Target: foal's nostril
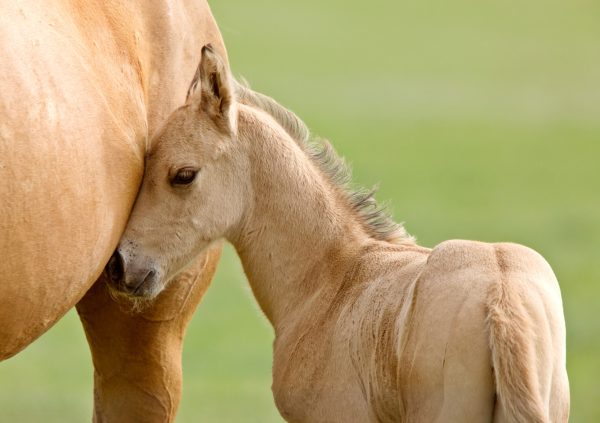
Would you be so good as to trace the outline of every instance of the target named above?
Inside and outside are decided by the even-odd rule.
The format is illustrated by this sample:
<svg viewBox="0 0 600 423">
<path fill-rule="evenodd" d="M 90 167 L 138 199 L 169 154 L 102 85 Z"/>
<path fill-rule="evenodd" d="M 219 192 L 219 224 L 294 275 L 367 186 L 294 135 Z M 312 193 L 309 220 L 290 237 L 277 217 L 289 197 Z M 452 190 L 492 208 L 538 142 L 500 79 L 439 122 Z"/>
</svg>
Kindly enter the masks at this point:
<svg viewBox="0 0 600 423">
<path fill-rule="evenodd" d="M 117 283 L 123 279 L 124 273 L 124 264 L 123 259 L 120 253 L 116 250 L 113 254 L 108 263 L 106 267 L 107 274 L 110 280 Z"/>
<path fill-rule="evenodd" d="M 146 276 L 145 275 L 144 282 L 148 282 L 152 280 L 155 276 L 156 274 L 155 270 L 150 270 Z"/>
<path fill-rule="evenodd" d="M 144 257 L 140 260 L 129 261 L 128 257 L 128 253 L 125 249 L 123 256 L 118 248 L 111 257 L 105 268 L 105 273 L 110 285 L 118 291 L 133 296 L 145 296 L 148 292 L 152 292 L 157 289 L 159 279 L 160 271 L 149 258 Z"/>
</svg>

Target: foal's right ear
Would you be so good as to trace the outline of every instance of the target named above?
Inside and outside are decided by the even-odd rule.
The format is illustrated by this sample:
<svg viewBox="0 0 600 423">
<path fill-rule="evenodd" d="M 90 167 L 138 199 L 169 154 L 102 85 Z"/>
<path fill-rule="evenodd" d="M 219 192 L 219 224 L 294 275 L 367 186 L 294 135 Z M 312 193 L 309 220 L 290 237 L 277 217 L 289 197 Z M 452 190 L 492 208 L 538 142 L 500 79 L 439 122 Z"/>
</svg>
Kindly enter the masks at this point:
<svg viewBox="0 0 600 423">
<path fill-rule="evenodd" d="M 187 94 L 186 102 L 208 114 L 218 126 L 228 131 L 234 131 L 235 114 L 234 105 L 234 91 L 231 79 L 230 72 L 228 67 L 215 52 L 209 43 L 202 48 L 200 64 L 197 69 Z"/>
</svg>

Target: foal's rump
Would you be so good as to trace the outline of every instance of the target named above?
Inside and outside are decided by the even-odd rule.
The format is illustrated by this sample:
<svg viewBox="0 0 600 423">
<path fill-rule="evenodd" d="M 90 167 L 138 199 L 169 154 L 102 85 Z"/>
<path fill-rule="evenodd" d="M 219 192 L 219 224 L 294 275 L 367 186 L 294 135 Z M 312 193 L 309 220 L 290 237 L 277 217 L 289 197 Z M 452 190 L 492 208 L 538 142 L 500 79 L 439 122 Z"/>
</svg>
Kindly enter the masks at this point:
<svg viewBox="0 0 600 423">
<path fill-rule="evenodd" d="M 440 421 L 491 421 L 525 421 L 530 422 L 567 421 L 569 402 L 565 363 L 565 330 L 559 288 L 551 269 L 541 256 L 528 248 L 513 244 L 489 244 L 467 241 L 447 241 L 435 248 L 414 287 L 413 308 L 400 357 L 400 367 L 408 369 L 405 378 L 411 398 L 404 403 L 424 405 L 415 411 L 414 418 L 423 418 L 423 409 L 428 410 L 427 415 Z M 410 421 L 410 406 L 406 414 Z"/>
<path fill-rule="evenodd" d="M 496 244 L 494 250 L 500 277 L 490 288 L 487 302 L 490 339 L 497 393 L 496 421 L 567 422 L 569 413 L 569 389 L 565 365 L 566 361 L 565 341 L 566 333 L 559 285 L 548 263 L 537 253 L 527 248 L 513 244 Z"/>
</svg>

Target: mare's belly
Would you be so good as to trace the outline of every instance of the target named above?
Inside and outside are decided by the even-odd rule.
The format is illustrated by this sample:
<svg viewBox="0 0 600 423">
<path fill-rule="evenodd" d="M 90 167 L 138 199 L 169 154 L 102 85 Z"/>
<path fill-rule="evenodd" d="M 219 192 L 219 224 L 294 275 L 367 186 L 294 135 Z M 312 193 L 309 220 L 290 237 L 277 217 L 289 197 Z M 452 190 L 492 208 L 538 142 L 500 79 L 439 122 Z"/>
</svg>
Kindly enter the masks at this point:
<svg viewBox="0 0 600 423">
<path fill-rule="evenodd" d="M 122 91 L 118 101 L 113 100 L 117 94 L 102 77 L 105 73 L 94 74 L 95 61 L 89 61 L 83 44 L 77 44 L 76 35 L 67 28 L 62 34 L 58 17 L 54 26 L 41 24 L 30 16 L 7 10 L 2 19 L 0 39 L 4 54 L 0 69 L 0 188 L 0 360 L 14 354 L 42 333 L 78 301 L 99 275 L 117 242 L 136 194 L 143 169 L 145 123 L 141 105 L 134 92 Z M 120 107 L 125 101 L 133 104 L 128 111 Z M 115 75 L 112 82 L 117 84 L 119 75 Z"/>
</svg>

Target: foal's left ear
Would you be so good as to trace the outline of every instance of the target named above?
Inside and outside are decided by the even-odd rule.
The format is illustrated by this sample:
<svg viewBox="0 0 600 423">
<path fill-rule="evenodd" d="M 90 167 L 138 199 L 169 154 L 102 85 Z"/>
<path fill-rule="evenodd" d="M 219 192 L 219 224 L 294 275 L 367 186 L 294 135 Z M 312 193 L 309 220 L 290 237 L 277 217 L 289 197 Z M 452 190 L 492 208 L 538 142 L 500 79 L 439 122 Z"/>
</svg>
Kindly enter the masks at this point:
<svg viewBox="0 0 600 423">
<path fill-rule="evenodd" d="M 231 80 L 230 72 L 228 68 L 214 51 L 211 45 L 207 44 L 202 49 L 200 62 L 187 93 L 186 102 L 197 108 L 206 112 L 219 127 L 229 132 L 235 132 L 235 127 L 234 92 Z"/>
</svg>

